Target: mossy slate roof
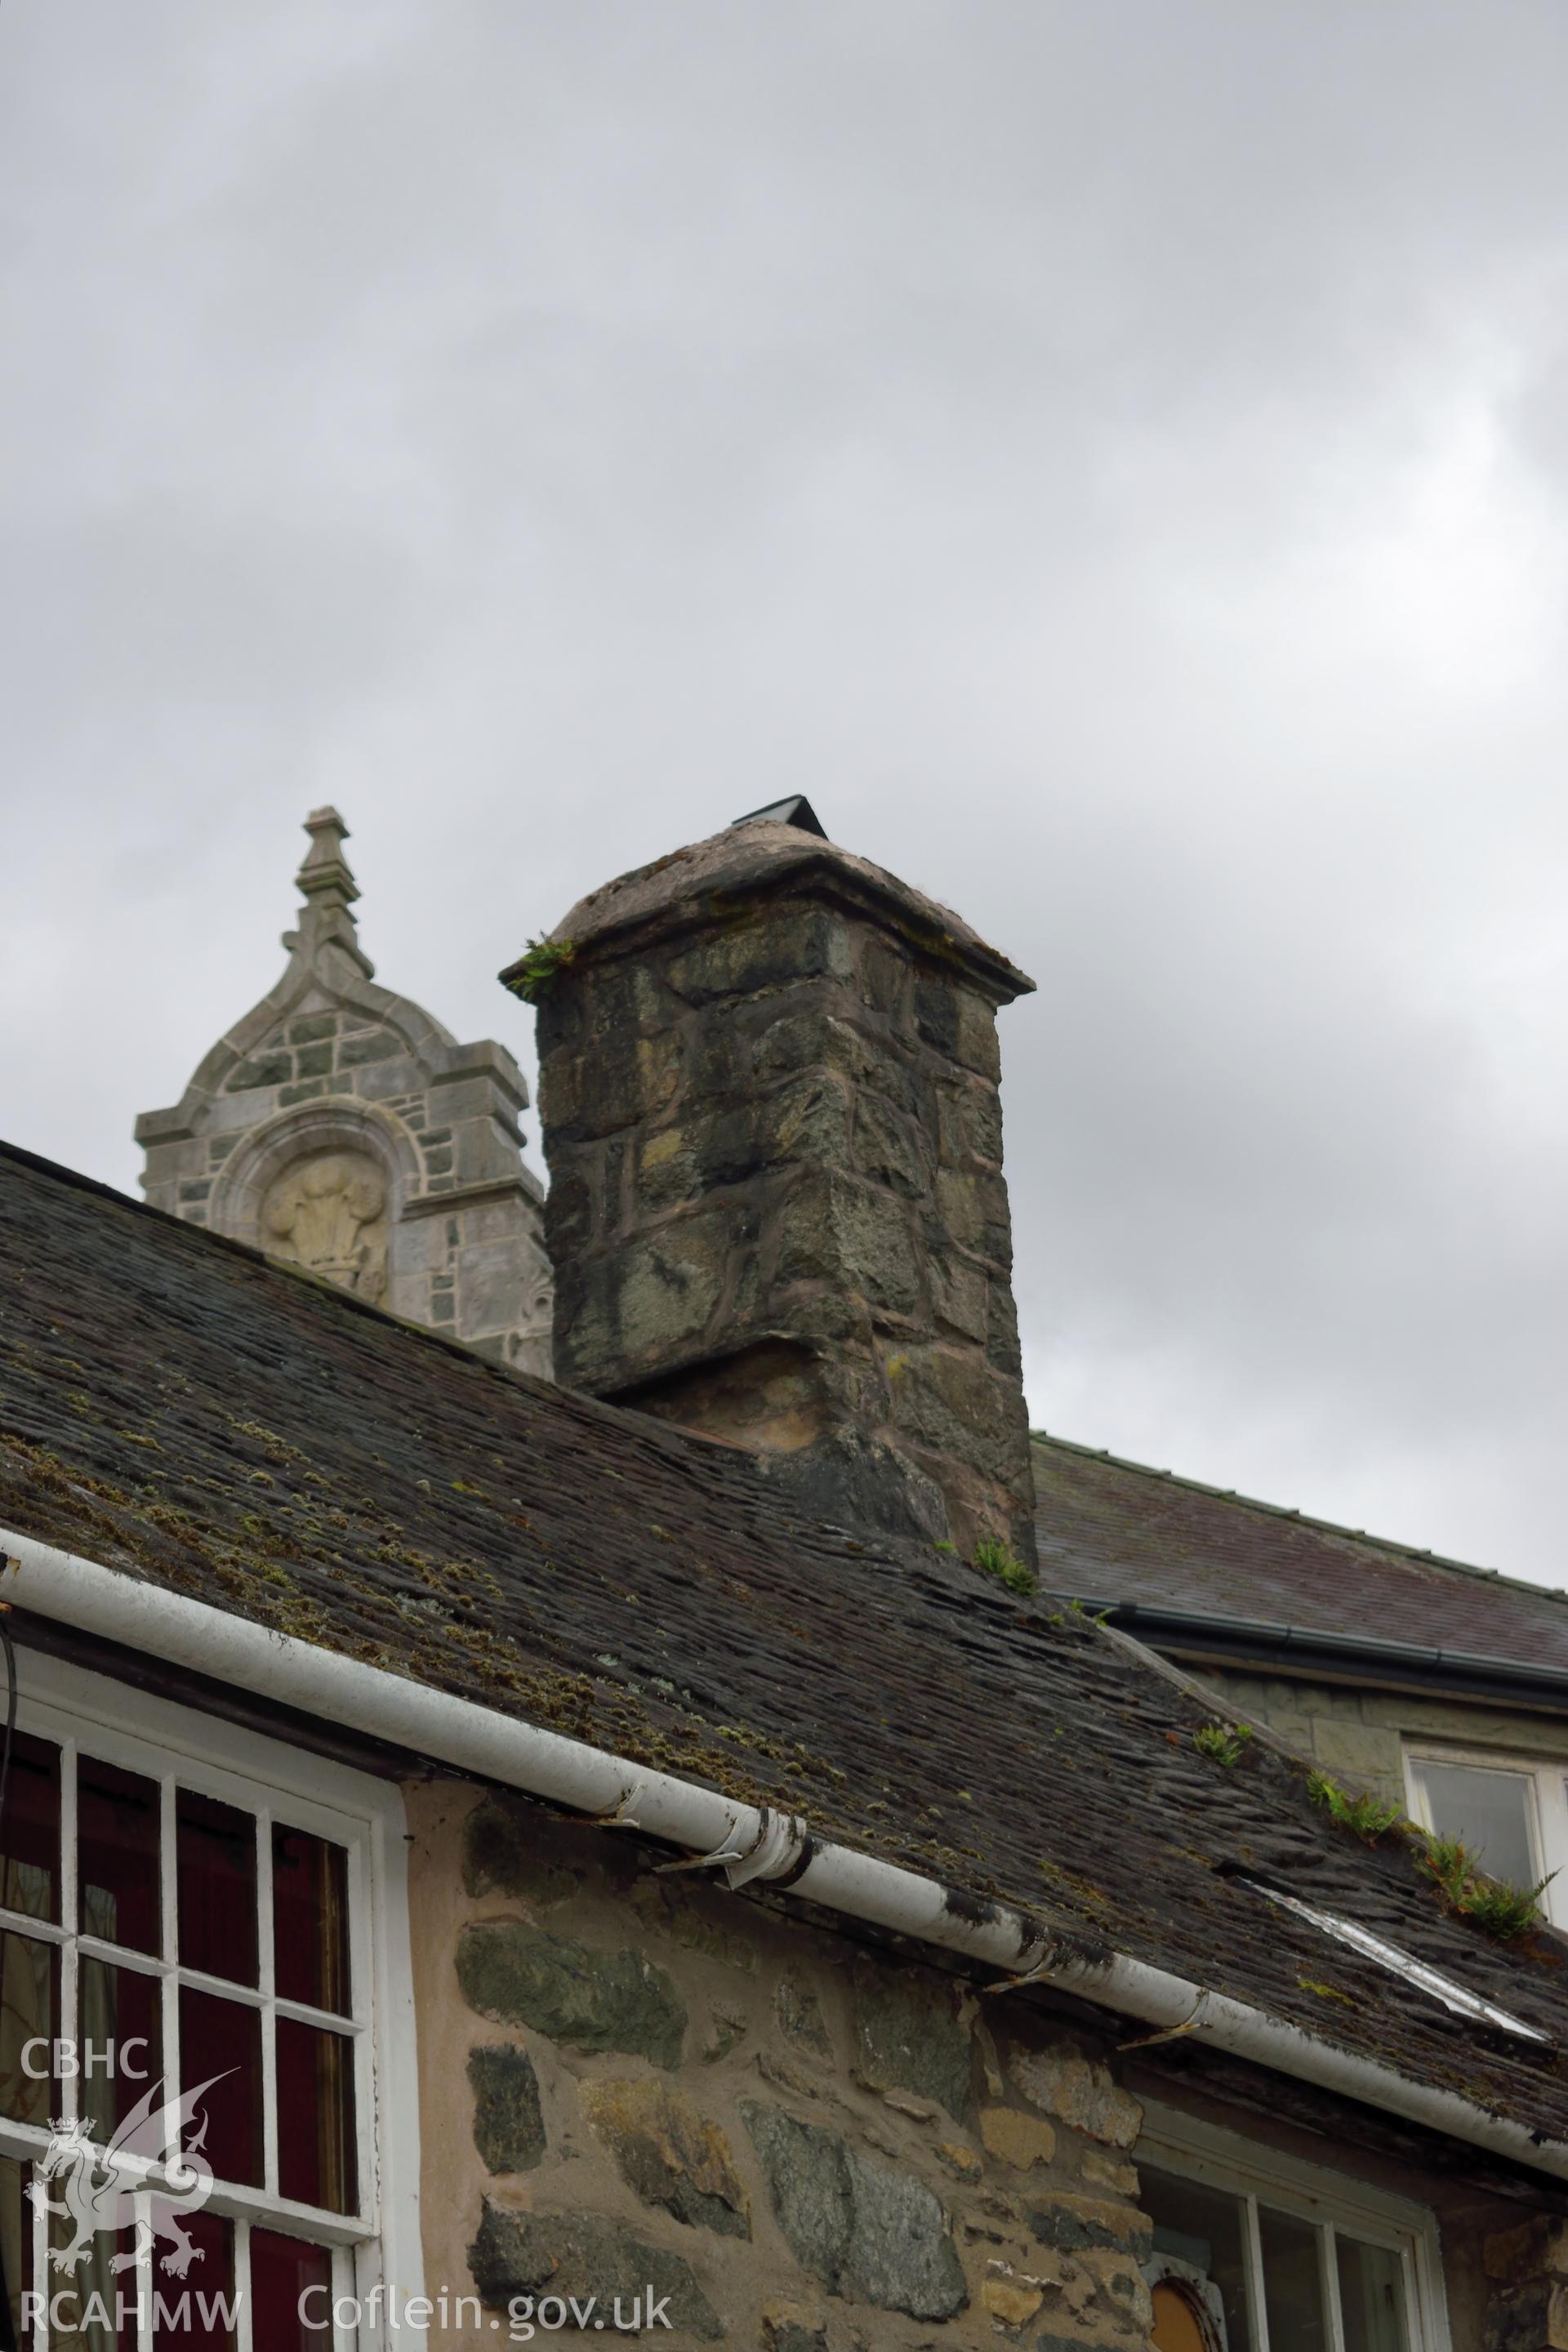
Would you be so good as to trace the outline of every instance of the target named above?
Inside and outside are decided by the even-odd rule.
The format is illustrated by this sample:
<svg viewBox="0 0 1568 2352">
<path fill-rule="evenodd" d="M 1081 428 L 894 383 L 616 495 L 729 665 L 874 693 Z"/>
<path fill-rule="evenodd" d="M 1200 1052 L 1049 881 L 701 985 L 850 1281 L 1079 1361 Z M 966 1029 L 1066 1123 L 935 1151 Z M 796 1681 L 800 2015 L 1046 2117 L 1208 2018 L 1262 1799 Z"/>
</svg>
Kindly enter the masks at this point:
<svg viewBox="0 0 1568 2352">
<path fill-rule="evenodd" d="M 813 1829 L 1216 1989 L 1557 2137 L 1568 2137 L 1568 2094 L 1554 2056 L 1471 2025 L 1237 1883 L 1246 1871 L 1358 1921 L 1552 2034 L 1563 2015 L 1561 1941 L 1505 1949 L 1445 1912 L 1401 1845 L 1367 1851 L 1314 1808 L 1294 1766 L 1258 1744 L 1230 1770 L 1194 1749 L 1205 1708 L 1073 1612 L 1017 1596 L 948 1555 L 895 1549 L 790 1518 L 748 1457 L 502 1369 L 247 1251 L 20 1152 L 0 1148 L 0 1524 L 276 1628 L 729 1791 L 805 1814 Z"/>
<path fill-rule="evenodd" d="M 1160 1471 L 1037 1432 L 1032 1442 L 1037 1496 L 1036 1522 L 1042 1581 L 1047 1589 L 1103 1604 L 1132 1602 L 1323 1636 L 1359 1635 L 1460 1661 L 1487 1659 L 1568 1674 L 1568 1595 Z"/>
</svg>

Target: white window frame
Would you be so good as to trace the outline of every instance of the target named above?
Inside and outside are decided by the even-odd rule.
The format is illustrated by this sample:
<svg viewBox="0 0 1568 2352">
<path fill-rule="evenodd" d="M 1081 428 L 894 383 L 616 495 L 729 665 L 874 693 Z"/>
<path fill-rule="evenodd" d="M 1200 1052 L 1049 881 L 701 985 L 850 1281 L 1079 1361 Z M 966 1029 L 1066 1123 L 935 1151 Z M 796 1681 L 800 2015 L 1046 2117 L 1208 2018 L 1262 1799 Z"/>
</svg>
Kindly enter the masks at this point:
<svg viewBox="0 0 1568 2352">
<path fill-rule="evenodd" d="M 60 1953 L 58 2034 L 74 2012 L 78 1954 L 161 1979 L 164 2066 L 178 2048 L 178 1990 L 182 1982 L 262 2011 L 265 2187 L 215 2186 L 205 2209 L 234 2221 L 237 2352 L 266 2352 L 252 2343 L 247 2294 L 248 2224 L 262 2226 L 331 2249 L 332 2298 L 351 2297 L 360 2309 L 358 2326 L 333 2325 L 332 2352 L 382 2352 L 385 2305 L 423 2293 L 418 2202 L 418 2095 L 407 1888 L 405 1811 L 395 1785 L 38 1653 L 19 1652 L 17 1729 L 160 1782 L 163 1851 L 172 1861 L 175 1785 L 239 1806 L 258 1819 L 258 1986 L 247 1989 L 180 1967 L 174 1958 L 171 1867 L 164 1865 L 163 1956 L 140 1956 L 78 1933 L 74 1814 L 62 1801 L 59 1924 L 0 1907 L 0 1927 L 56 1947 Z M 274 2021 L 282 2016 L 325 2027 L 353 2039 L 360 2213 L 348 2218 L 284 2200 L 277 2192 Z M 344 2019 L 276 1997 L 270 1926 L 270 1831 L 273 1817 L 347 1848 L 352 2013 Z M 0 2118 L 0 2153 L 26 2160 L 42 2152 L 48 2130 Z M 66 2284 L 47 2271 L 46 2215 L 33 2216 L 33 2286 L 50 2293 Z M 143 2262 L 134 2275 L 144 2311 L 138 2352 L 151 2352 L 152 2264 Z M 27 2340 L 29 2352 L 50 2352 L 47 2315 L 40 2315 Z M 64 2115 L 77 2114 L 79 2084 L 68 2077 L 58 2085 Z"/>
<path fill-rule="evenodd" d="M 1528 1825 L 1535 1856 L 1534 1879 L 1552 1877 L 1540 1901 L 1551 1925 L 1568 1930 L 1568 1757 L 1551 1759 L 1497 1748 L 1464 1747 L 1436 1740 L 1405 1740 L 1403 1745 L 1407 1813 L 1424 1830 L 1435 1830 L 1424 1790 L 1414 1769 L 1421 1761 L 1513 1773 L 1528 1780 L 1531 1790 Z"/>
<path fill-rule="evenodd" d="M 1134 2163 L 1146 2163 L 1238 2198 L 1242 2203 L 1249 2326 L 1255 2352 L 1269 2352 L 1257 2209 L 1263 2204 L 1317 2226 L 1330 2352 L 1344 2352 L 1333 2232 L 1337 2231 L 1397 2253 L 1402 2271 L 1411 2352 L 1451 2352 L 1437 2222 L 1429 2208 L 1311 2164 L 1178 2111 L 1148 2101 L 1142 2133 L 1132 2153 Z"/>
</svg>

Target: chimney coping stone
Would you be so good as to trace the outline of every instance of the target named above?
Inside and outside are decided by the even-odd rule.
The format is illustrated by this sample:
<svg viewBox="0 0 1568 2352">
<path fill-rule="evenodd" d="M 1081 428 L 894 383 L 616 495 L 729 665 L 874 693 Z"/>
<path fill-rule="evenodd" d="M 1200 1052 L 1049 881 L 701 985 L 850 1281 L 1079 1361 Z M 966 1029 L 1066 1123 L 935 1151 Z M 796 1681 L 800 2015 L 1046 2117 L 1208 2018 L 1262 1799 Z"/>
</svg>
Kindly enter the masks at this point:
<svg viewBox="0 0 1568 2352">
<path fill-rule="evenodd" d="M 548 936 L 553 944 L 571 945 L 576 954 L 633 949 L 645 932 L 667 939 L 674 932 L 711 923 L 722 899 L 773 893 L 810 882 L 885 923 L 941 961 L 956 961 L 990 1001 L 998 1006 L 1035 989 L 1035 982 L 954 913 L 872 863 L 791 824 L 752 819 L 632 870 L 584 896 Z M 509 987 L 524 970 L 523 959 L 500 975 Z"/>
</svg>

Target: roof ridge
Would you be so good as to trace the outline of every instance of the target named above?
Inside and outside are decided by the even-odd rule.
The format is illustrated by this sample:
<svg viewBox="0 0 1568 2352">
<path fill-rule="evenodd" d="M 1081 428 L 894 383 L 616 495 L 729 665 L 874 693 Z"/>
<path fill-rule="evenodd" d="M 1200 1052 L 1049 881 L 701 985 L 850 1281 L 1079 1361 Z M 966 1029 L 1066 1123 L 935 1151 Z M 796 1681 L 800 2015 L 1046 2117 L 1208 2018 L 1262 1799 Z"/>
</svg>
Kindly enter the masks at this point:
<svg viewBox="0 0 1568 2352">
<path fill-rule="evenodd" d="M 1472 1563 L 1306 1512 L 1296 1507 L 1285 1507 L 1164 1468 L 1160 1468 L 1037 1428 L 1030 1429 L 1031 1443 L 1044 1443 L 1070 1453 L 1171 1484 L 1276 1517 L 1289 1520 L 1470 1578 L 1568 1604 L 1568 1591 Z"/>
</svg>

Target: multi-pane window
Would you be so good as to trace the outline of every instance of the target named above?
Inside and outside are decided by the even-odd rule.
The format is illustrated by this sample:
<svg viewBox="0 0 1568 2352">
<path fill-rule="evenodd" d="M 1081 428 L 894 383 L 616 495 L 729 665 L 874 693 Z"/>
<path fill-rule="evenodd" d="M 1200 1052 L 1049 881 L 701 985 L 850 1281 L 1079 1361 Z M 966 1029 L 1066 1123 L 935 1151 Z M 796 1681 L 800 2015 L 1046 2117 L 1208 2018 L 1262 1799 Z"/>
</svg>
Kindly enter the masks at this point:
<svg viewBox="0 0 1568 2352">
<path fill-rule="evenodd" d="M 1568 1927 L 1568 1773 L 1562 1762 L 1553 1765 L 1473 1751 L 1422 1748 L 1406 1752 L 1411 1816 L 1436 1834 L 1459 1840 L 1489 1874 L 1516 1885 L 1532 1888 L 1548 1880 L 1541 1900 L 1553 1924 Z"/>
<path fill-rule="evenodd" d="M 1137 2150 L 1142 2205 L 1153 2223 L 1153 2252 L 1146 2270 L 1154 2300 L 1153 2344 L 1160 2352 L 1433 2352 L 1441 2341 L 1441 2289 L 1431 2222 L 1416 2210 L 1259 2150 L 1255 2158 L 1227 2135 L 1192 2133 L 1184 2122 L 1178 2138 L 1147 2136 Z"/>
<path fill-rule="evenodd" d="M 29 1706 L 13 1741 L 0 1826 L 0 2267 L 16 2342 L 37 2352 L 335 2352 L 329 2301 L 355 2288 L 355 2256 L 374 2236 L 369 1860 L 364 1821 L 127 1734 Z M 100 2151 L 132 2129 L 131 2192 L 119 2237 L 100 2230 L 81 2263 L 63 2273 L 48 2263 L 73 2238 L 69 2214 L 34 2211 L 28 2183 L 64 2203 L 58 2142 L 72 2132 Z M 163 2164 L 188 2150 L 211 2167 L 211 2192 L 196 2200 L 159 2192 Z M 136 2126 L 172 2104 L 177 2112 L 167 2134 Z M 51 2331 L 38 2288 L 67 2296 Z M 192 2252 L 183 2273 L 164 2264 L 184 2237 Z M 24 2295 L 35 2295 L 31 2326 L 23 2333 Z"/>
</svg>

